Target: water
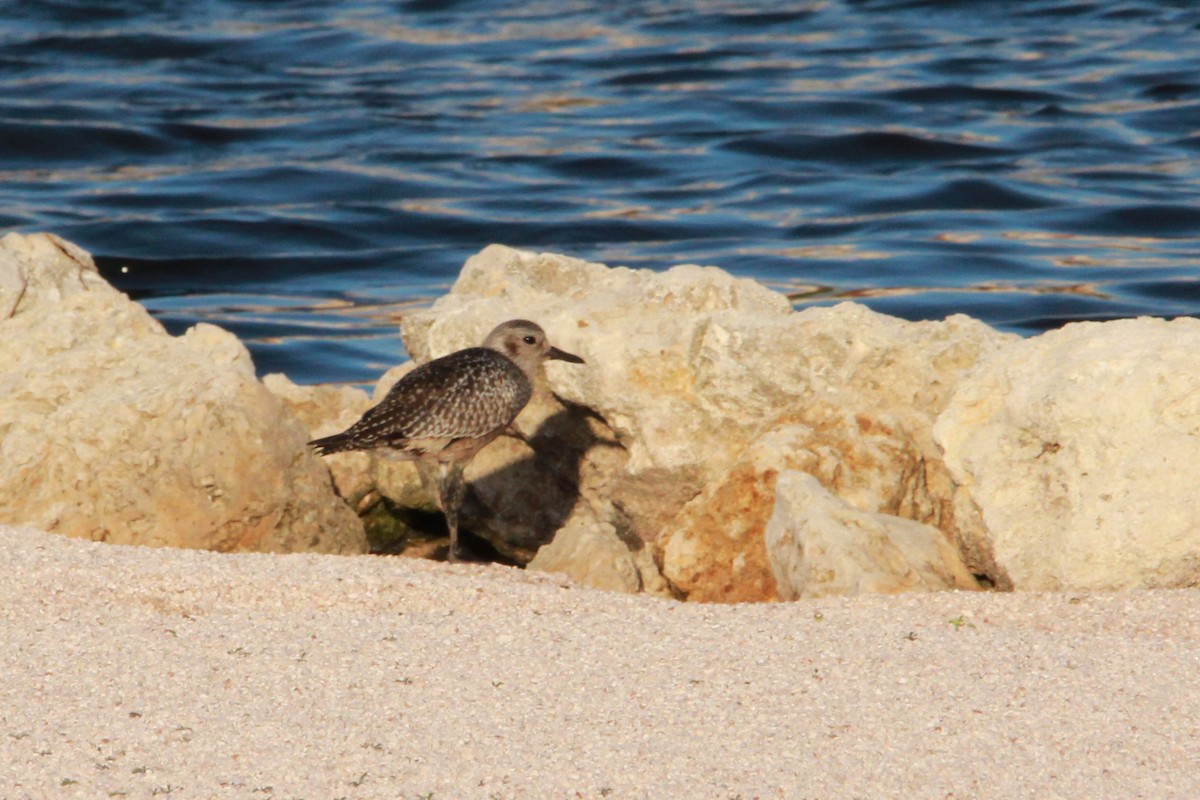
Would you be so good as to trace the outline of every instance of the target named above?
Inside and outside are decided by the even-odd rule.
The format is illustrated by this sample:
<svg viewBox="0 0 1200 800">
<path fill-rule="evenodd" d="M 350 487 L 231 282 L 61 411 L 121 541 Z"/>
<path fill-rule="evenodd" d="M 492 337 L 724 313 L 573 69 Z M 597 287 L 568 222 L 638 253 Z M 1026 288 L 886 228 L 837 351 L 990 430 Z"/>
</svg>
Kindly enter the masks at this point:
<svg viewBox="0 0 1200 800">
<path fill-rule="evenodd" d="M 852 0 L 778 4 L 702 0 L 459 2 L 168 0 L 0 0 L 0 230 L 52 230 L 96 253 L 106 277 L 149 307 L 174 332 L 202 320 L 228 327 L 249 344 L 261 372 L 283 371 L 299 382 L 367 382 L 404 357 L 395 329 L 400 315 L 446 291 L 465 258 L 492 241 L 656 270 L 681 262 L 714 264 L 792 293 L 798 306 L 853 298 L 911 320 L 965 312 L 1024 335 L 1073 321 L 1141 315 L 1200 315 L 1200 5 L 1190 2 Z"/>
</svg>

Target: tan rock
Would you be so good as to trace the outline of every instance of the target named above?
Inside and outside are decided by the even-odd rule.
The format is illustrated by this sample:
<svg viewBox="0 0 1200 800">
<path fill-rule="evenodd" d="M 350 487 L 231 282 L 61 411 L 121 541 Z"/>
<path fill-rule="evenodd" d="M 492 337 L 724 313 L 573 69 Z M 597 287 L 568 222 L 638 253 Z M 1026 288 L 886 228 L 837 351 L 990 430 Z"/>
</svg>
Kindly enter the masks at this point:
<svg viewBox="0 0 1200 800">
<path fill-rule="evenodd" d="M 325 435 L 325 431 L 338 432 L 356 421 L 372 403 L 366 392 L 350 386 L 316 385 L 297 385 L 283 374 L 276 373 L 265 375 L 262 380 L 264 386 L 283 401 L 286 407 L 316 436 Z"/>
<path fill-rule="evenodd" d="M 765 546 L 781 600 L 809 597 L 955 589 L 974 590 L 979 586 L 946 536 L 936 528 L 892 515 L 860 511 L 827 491 L 816 478 L 803 472 L 786 471 L 779 474 L 775 488 L 775 506 L 766 527 Z"/>
<path fill-rule="evenodd" d="M 698 413 L 708 416 L 709 439 L 725 439 L 725 445 L 712 449 L 702 468 L 706 487 L 675 521 L 663 525 L 660 540 L 663 575 L 688 598 L 711 600 L 765 599 L 774 596 L 761 533 L 774 502 L 772 472 L 798 468 L 816 475 L 826 487 L 857 508 L 900 516 L 937 526 L 954 536 L 958 531 L 953 485 L 930 431 L 958 379 L 979 359 L 1012 339 L 966 317 L 953 317 L 943 322 L 910 323 L 877 314 L 861 306 L 843 304 L 832 308 L 810 309 L 781 320 L 747 318 L 708 320 L 698 341 L 694 384 L 703 388 Z M 771 448 L 769 436 L 797 425 L 808 432 L 788 446 Z M 712 474 L 730 452 L 745 451 L 749 443 L 752 452 L 723 477 Z M 645 416 L 653 415 L 652 398 L 645 396 Z"/>
<path fill-rule="evenodd" d="M 586 358 L 587 366 L 550 364 L 546 373 L 559 405 L 578 428 L 587 414 L 602 425 L 572 467 L 592 479 L 578 494 L 598 520 L 612 524 L 622 540 L 648 542 L 676 590 L 690 597 L 710 599 L 759 598 L 775 594 L 761 535 L 773 504 L 773 470 L 803 465 L 856 507 L 914 518 L 958 534 L 953 486 L 930 430 L 959 378 L 981 358 L 1013 338 L 960 315 L 941 322 L 908 323 L 850 304 L 793 313 L 786 297 L 713 268 L 682 266 L 662 272 L 613 268 L 569 258 L 492 246 L 468 261 L 451 294 L 404 320 L 405 344 L 419 360 L 473 344 L 497 321 L 522 315 L 538 321 L 557 344 Z M 746 458 L 747 449 L 789 425 L 809 430 L 801 455 Z M 507 481 L 498 481 L 492 508 L 529 509 L 533 504 Z M 503 473 L 520 453 L 493 450 L 496 459 L 473 476 Z M 504 535 L 513 535 L 528 522 L 518 517 Z M 553 452 L 560 443 L 546 436 L 546 451 Z M 526 482 L 531 476 L 514 470 L 507 473 Z"/>
<path fill-rule="evenodd" d="M 580 519 L 560 529 L 551 542 L 540 548 L 535 556 L 527 565 L 527 569 L 565 574 L 578 584 L 611 591 L 634 593 L 641 591 L 644 585 L 633 551 L 618 537 L 614 526 L 607 524 L 586 524 Z"/>
<path fill-rule="evenodd" d="M 763 536 L 776 504 L 776 478 L 781 472 L 798 469 L 818 477 L 830 490 L 864 508 L 885 509 L 893 514 L 912 507 L 913 497 L 924 492 L 922 457 L 916 446 L 878 422 L 871 424 L 843 411 L 826 407 L 823 419 L 814 405 L 806 416 L 812 425 L 782 421 L 780 426 L 754 442 L 724 476 L 710 483 L 666 528 L 658 543 L 663 574 L 676 591 L 690 600 L 709 602 L 775 601 L 779 594 Z"/>
<path fill-rule="evenodd" d="M 1200 345 L 1200 320 L 1141 319 L 1069 325 L 996 351 L 961 383 L 934 430 L 948 467 L 962 488 L 958 501 L 964 518 L 974 513 L 980 523 L 965 530 L 965 545 L 1000 587 L 1024 590 L 1091 590 L 1200 585 L 1200 501 L 1189 466 L 1200 452 L 1200 372 L 1194 368 Z"/>
<path fill-rule="evenodd" d="M 90 255 L 74 244 L 52 234 L 39 234 L 24 236 L 13 233 L 0 238 L 0 319 L 14 318 L 18 312 L 40 304 L 55 304 L 67 298 L 86 292 L 97 292 L 104 295 L 119 294 L 101 278 Z"/>
<path fill-rule="evenodd" d="M 785 297 L 747 279 L 737 279 L 718 269 L 684 265 L 662 273 L 616 268 L 551 254 L 536 254 L 493 245 L 468 261 L 450 294 L 438 300 L 430 310 L 409 315 L 404 324 L 405 344 L 417 360 L 478 342 L 491 323 L 516 316 L 528 316 L 543 326 L 557 346 L 585 357 L 587 366 L 547 364 L 549 383 L 562 398 L 597 412 L 629 455 L 613 495 L 644 539 L 653 539 L 658 530 L 641 524 L 648 518 L 661 523 L 674 514 L 678 506 L 663 513 L 660 496 L 676 496 L 680 504 L 701 489 L 704 476 L 692 473 L 711 460 L 711 452 L 730 443 L 708 426 L 708 416 L 696 414 L 698 399 L 688 356 L 702 316 L 721 311 L 740 311 L 750 315 L 788 315 L 791 307 Z M 642 506 L 647 484 L 653 484 L 652 503 Z M 653 397 L 653 414 L 645 414 L 642 407 Z"/>
<path fill-rule="evenodd" d="M 180 337 L 171 337 L 142 308 L 101 280 L 88 254 L 52 236 L 11 234 L 0 240 L 0 307 L 11 310 L 0 318 L 0 523 L 29 525 L 67 535 L 119 543 L 180 546 L 222 550 L 362 552 L 365 543 L 360 522 L 331 491 L 327 471 L 306 452 L 307 431 L 255 377 L 248 352 L 231 334 L 209 325 L 198 325 Z"/>
<path fill-rule="evenodd" d="M 363 390 L 347 386 L 299 386 L 282 374 L 268 374 L 262 378 L 263 385 L 281 400 L 284 404 L 306 428 L 310 440 L 340 432 L 355 422 L 372 405 L 368 396 Z M 322 461 L 329 470 L 337 493 L 353 507 L 374 488 L 369 472 L 370 456 L 361 452 L 343 452 L 324 457 Z"/>
<path fill-rule="evenodd" d="M 751 454 L 748 458 L 735 464 L 726 476 L 706 489 L 683 509 L 678 520 L 670 525 L 659 543 L 663 575 L 684 598 L 695 601 L 720 602 L 744 602 L 772 600 L 778 595 L 763 543 L 763 533 L 770 511 L 777 469 L 762 461 L 761 454 Z M 770 454 L 769 461 L 774 461 L 777 454 Z"/>
</svg>

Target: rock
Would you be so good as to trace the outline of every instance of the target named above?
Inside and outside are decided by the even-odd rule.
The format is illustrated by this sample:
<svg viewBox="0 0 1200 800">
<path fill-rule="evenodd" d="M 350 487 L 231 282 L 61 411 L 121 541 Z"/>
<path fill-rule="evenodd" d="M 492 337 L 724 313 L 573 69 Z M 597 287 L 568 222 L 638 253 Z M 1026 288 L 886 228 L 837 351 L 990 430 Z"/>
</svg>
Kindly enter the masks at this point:
<svg viewBox="0 0 1200 800">
<path fill-rule="evenodd" d="M 936 528 L 892 515 L 860 511 L 827 491 L 814 476 L 798 471 L 780 472 L 775 489 L 775 506 L 766 527 L 765 546 L 780 599 L 952 589 L 975 590 L 979 586 L 946 536 Z"/>
<path fill-rule="evenodd" d="M 352 425 L 372 404 L 367 394 L 362 390 L 347 386 L 299 386 L 282 374 L 268 374 L 262 378 L 263 385 L 277 397 L 306 428 L 310 440 L 340 432 Z M 330 472 L 336 492 L 354 507 L 374 488 L 369 472 L 370 456 L 361 452 L 342 452 L 323 457 L 323 462 Z"/>
<path fill-rule="evenodd" d="M 958 535 L 954 489 L 930 430 L 957 382 L 980 358 L 1016 338 L 959 315 L 942 322 L 907 323 L 852 304 L 794 312 L 785 296 L 716 269 L 684 265 L 661 273 L 608 267 L 569 258 L 492 246 L 468 261 L 452 291 L 428 311 L 409 314 L 404 323 L 405 345 L 419 361 L 477 343 L 493 323 L 519 315 L 535 319 L 558 345 L 587 359 L 587 366 L 548 364 L 551 406 L 530 410 L 532 418 L 557 418 L 564 429 L 590 430 L 560 463 L 562 481 L 542 479 L 557 514 L 544 525 L 564 527 L 583 505 L 614 527 L 621 541 L 644 541 L 658 556 L 676 591 L 697 599 L 748 599 L 775 595 L 761 534 L 773 503 L 773 472 L 799 466 L 819 470 L 826 485 L 860 509 L 910 517 Z M 488 506 L 519 510 L 503 536 L 518 534 L 537 498 L 522 497 L 516 481 L 496 480 Z M 794 425 L 809 431 L 792 455 L 770 459 L 765 445 L 747 462 L 747 449 Z M 479 463 L 475 479 L 503 473 L 521 453 L 490 448 L 494 463 Z M 563 442 L 547 434 L 540 452 L 557 453 Z M 539 467 L 533 473 L 509 472 L 523 483 L 547 472 Z M 588 476 L 571 498 L 575 475 Z M 569 491 L 555 498 L 552 487 L 561 482 Z"/>
<path fill-rule="evenodd" d="M 559 530 L 553 541 L 541 547 L 534 558 L 527 565 L 527 569 L 565 574 L 578 584 L 606 590 L 633 593 L 641 591 L 643 586 L 641 576 L 632 551 L 617 535 L 615 527 L 609 524 L 585 524 L 580 520 Z"/>
<path fill-rule="evenodd" d="M 777 600 L 779 593 L 763 535 L 776 504 L 776 478 L 785 471 L 800 470 L 818 476 L 829 489 L 863 507 L 897 513 L 910 504 L 912 494 L 922 487 L 922 456 L 916 446 L 882 425 L 863 426 L 852 414 L 829 407 L 823 420 L 810 412 L 807 419 L 814 424 L 783 424 L 754 442 L 725 475 L 709 484 L 666 528 L 658 543 L 663 575 L 678 593 L 690 600 L 709 602 L 756 602 Z M 888 465 L 888 470 L 875 469 L 876 465 Z"/>
<path fill-rule="evenodd" d="M 1197 586 L 1200 582 L 1200 501 L 1188 466 L 1200 452 L 1200 372 L 1194 367 L 1200 347 L 1200 320 L 1139 319 L 1069 325 L 992 353 L 960 384 L 934 429 L 952 476 L 960 485 L 960 517 L 976 515 L 978 523 L 965 529 L 965 547 L 999 587 L 1023 590 L 1102 590 L 1147 587 Z"/>
<path fill-rule="evenodd" d="M 960 315 L 941 322 L 904 322 L 850 303 L 828 308 L 812 308 L 779 320 L 750 317 L 711 319 L 700 327 L 692 383 L 701 389 L 696 412 L 706 418 L 711 438 L 725 438 L 725 445 L 711 449 L 703 466 L 706 489 L 676 519 L 660 527 L 659 549 L 664 575 L 688 598 L 716 600 L 768 599 L 775 596 L 761 533 L 774 502 L 774 474 L 783 469 L 801 469 L 817 476 L 829 490 L 860 510 L 895 515 L 936 526 L 953 537 L 958 535 L 954 487 L 932 436 L 932 425 L 957 382 L 980 358 L 1014 339 Z M 787 435 L 788 447 L 757 444 L 796 425 L 807 432 Z M 752 459 L 730 469 L 727 452 L 754 452 Z M 738 515 L 739 497 L 754 503 L 755 511 Z M 651 397 L 642 408 L 647 417 L 653 414 Z M 680 536 L 689 542 L 684 548 L 672 541 Z M 715 468 L 724 468 L 726 475 L 714 475 Z"/>
<path fill-rule="evenodd" d="M 581 355 L 589 362 L 586 368 L 550 362 L 546 369 L 558 395 L 591 408 L 603 418 L 629 450 L 628 470 L 634 473 L 690 467 L 706 460 L 714 445 L 707 418 L 694 413 L 700 401 L 689 357 L 701 322 L 711 313 L 737 311 L 749 316 L 782 317 L 792 313 L 787 298 L 748 279 L 737 279 L 718 269 L 683 265 L 662 273 L 609 267 L 563 256 L 530 253 L 494 245 L 468 260 L 450 294 L 438 300 L 429 311 L 410 314 L 404 322 L 405 343 L 416 360 L 479 342 L 491 323 L 520 314 L 535 317 L 558 346 Z M 653 414 L 647 415 L 640 405 L 654 397 Z"/>
<path fill-rule="evenodd" d="M 367 393 L 354 387 L 322 385 L 301 386 L 294 383 L 284 375 L 276 373 L 263 376 L 262 383 L 267 389 L 281 399 L 294 416 L 306 426 L 314 436 L 329 435 L 324 432 L 337 433 L 354 422 L 373 404 Z"/>
<path fill-rule="evenodd" d="M 0 239 L 0 320 L 14 318 L 19 312 L 40 304 L 54 304 L 81 293 L 96 292 L 107 295 L 117 293 L 100 276 L 90 255 L 76 245 L 51 234 L 40 234 L 28 236 L 9 234 Z"/>
<path fill-rule="evenodd" d="M 744 308 L 755 313 L 789 313 L 788 300 L 748 280 L 737 279 L 713 268 L 678 267 L 663 274 L 608 267 L 559 256 L 533 254 L 493 245 L 468 261 L 450 295 L 440 299 L 430 311 L 408 314 L 403 325 L 405 344 L 416 360 L 423 361 L 479 342 L 494 323 L 526 315 L 545 327 L 552 342 L 569 351 L 586 341 L 588 366 L 547 363 L 548 384 L 541 385 L 516 425 L 534 440 L 535 452 L 516 442 L 500 440 L 479 454 L 466 473 L 477 495 L 486 493 L 487 514 L 472 513 L 469 493 L 466 527 L 491 529 L 493 539 L 505 539 L 528 549 L 543 545 L 585 507 L 598 506 L 597 517 L 613 525 L 623 537 L 652 541 L 657 532 L 702 485 L 697 465 L 708 462 L 704 447 L 661 468 L 658 451 L 689 447 L 673 430 L 642 429 L 637 418 L 596 408 L 596 393 L 623 392 L 629 373 L 622 364 L 606 365 L 605 343 L 618 359 L 630 357 L 617 349 L 645 346 L 648 365 L 659 357 L 658 341 L 647 338 L 690 309 Z M 641 374 L 638 401 L 655 392 L 661 399 L 659 414 L 669 415 L 668 403 L 680 412 L 676 422 L 688 419 L 684 405 L 663 391 L 661 375 Z M 647 457 L 646 437 L 656 454 Z M 498 517 L 505 513 L 516 514 L 506 522 Z M 640 460 L 640 469 L 626 466 Z M 703 440 L 697 427 L 693 439 Z"/>
<path fill-rule="evenodd" d="M 763 532 L 771 506 L 775 480 L 781 463 L 801 460 L 803 456 L 791 443 L 779 442 L 785 449 L 779 452 L 770 447 L 756 447 L 724 476 L 703 490 L 699 496 L 687 504 L 656 544 L 664 577 L 683 598 L 695 601 L 748 602 L 775 599 L 777 591 L 763 544 Z M 779 439 L 789 432 L 781 431 Z"/>
<path fill-rule="evenodd" d="M 103 281 L 87 253 L 52 236 L 11 234 L 0 240 L 0 523 L 27 525 L 71 536 L 118 543 L 193 547 L 218 550 L 360 552 L 366 547 L 360 522 L 332 491 L 327 470 L 306 451 L 307 430 L 255 377 L 248 351 L 230 334 L 210 325 L 198 325 L 179 337 L 171 337 L 146 311 Z"/>
</svg>

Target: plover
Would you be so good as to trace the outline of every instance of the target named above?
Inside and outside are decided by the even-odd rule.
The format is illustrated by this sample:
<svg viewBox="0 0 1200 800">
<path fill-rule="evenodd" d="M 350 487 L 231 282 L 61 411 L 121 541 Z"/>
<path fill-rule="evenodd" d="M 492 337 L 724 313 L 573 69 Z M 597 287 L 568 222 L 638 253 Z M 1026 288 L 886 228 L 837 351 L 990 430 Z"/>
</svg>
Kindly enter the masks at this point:
<svg viewBox="0 0 1200 800">
<path fill-rule="evenodd" d="M 351 450 L 383 450 L 391 457 L 406 460 L 437 462 L 439 469 L 439 503 L 446 518 L 450 537 L 448 560 L 457 561 L 458 514 L 464 497 L 463 471 L 474 455 L 507 429 L 531 398 L 537 369 L 547 358 L 582 364 L 584 359 L 551 346 L 541 326 L 526 320 L 510 320 L 492 329 L 481 346 L 461 350 L 418 366 L 398 381 L 379 404 L 365 412 L 361 419 L 344 432 L 310 442 L 322 455 Z"/>
</svg>

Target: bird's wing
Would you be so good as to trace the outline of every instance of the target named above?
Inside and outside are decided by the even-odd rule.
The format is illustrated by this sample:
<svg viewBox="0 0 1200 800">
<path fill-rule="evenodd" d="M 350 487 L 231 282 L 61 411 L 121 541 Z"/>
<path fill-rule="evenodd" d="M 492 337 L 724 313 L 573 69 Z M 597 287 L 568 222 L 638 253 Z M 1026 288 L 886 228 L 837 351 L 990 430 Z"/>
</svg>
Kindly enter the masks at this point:
<svg viewBox="0 0 1200 800">
<path fill-rule="evenodd" d="M 531 391 L 528 381 L 516 365 L 501 355 L 482 348 L 470 348 L 419 366 L 396 383 L 382 401 L 363 415 L 362 419 L 351 428 L 356 438 L 382 445 L 412 439 L 446 438 L 451 439 L 480 437 L 508 424 L 528 401 Z"/>
</svg>

